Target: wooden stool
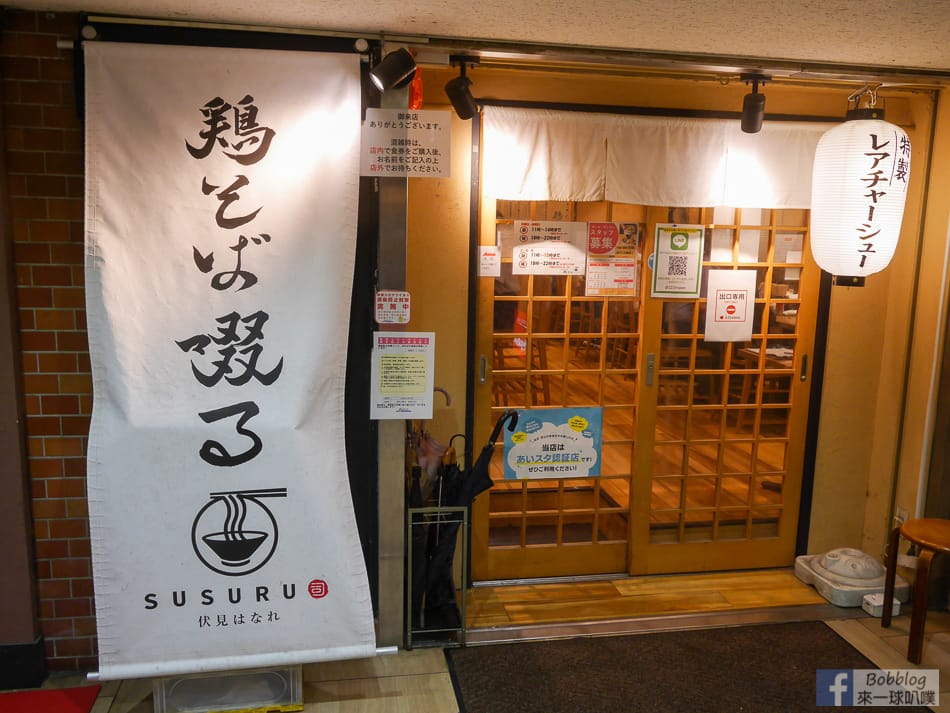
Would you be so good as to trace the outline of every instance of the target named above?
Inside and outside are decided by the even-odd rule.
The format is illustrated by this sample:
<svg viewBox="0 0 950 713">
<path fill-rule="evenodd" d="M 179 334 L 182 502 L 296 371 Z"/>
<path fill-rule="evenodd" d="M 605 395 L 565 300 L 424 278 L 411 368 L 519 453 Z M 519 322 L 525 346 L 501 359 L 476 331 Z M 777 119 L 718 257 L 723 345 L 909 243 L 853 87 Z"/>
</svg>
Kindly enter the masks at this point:
<svg viewBox="0 0 950 713">
<path fill-rule="evenodd" d="M 917 664 L 921 663 L 928 594 L 927 588 L 931 561 L 937 552 L 950 553 L 950 520 L 933 518 L 910 519 L 890 533 L 884 595 L 884 604 L 881 625 L 886 628 L 890 626 L 899 546 L 901 536 L 918 546 L 916 575 L 914 588 L 907 659 L 911 662 Z"/>
</svg>

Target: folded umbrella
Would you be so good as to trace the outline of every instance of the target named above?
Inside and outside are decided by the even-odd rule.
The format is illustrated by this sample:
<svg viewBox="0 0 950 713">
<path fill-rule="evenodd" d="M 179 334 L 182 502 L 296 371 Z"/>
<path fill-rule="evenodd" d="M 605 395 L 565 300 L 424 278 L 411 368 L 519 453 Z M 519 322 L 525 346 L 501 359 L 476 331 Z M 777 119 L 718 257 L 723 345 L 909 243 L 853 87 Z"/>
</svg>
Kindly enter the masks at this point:
<svg viewBox="0 0 950 713">
<path fill-rule="evenodd" d="M 453 566 L 458 532 L 462 518 L 449 515 L 439 515 L 436 528 L 430 528 L 426 574 L 425 601 L 425 616 L 426 628 L 458 628 L 462 624 L 455 593 Z M 443 504 L 449 506 L 468 507 L 478 495 L 494 485 L 489 472 L 496 442 L 504 426 L 507 422 L 509 431 L 513 431 L 517 424 L 518 416 L 515 410 L 507 410 L 497 420 L 489 440 L 468 472 L 444 473 L 441 485 Z"/>
</svg>

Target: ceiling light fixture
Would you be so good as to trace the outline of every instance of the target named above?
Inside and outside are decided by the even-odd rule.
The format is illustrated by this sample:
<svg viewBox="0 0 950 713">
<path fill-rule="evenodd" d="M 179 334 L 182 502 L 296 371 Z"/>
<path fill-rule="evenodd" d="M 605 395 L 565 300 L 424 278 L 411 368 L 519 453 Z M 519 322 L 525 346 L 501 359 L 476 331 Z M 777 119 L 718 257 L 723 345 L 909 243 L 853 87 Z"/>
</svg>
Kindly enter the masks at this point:
<svg viewBox="0 0 950 713">
<path fill-rule="evenodd" d="M 761 130 L 764 118 L 766 97 L 758 92 L 759 83 L 764 85 L 766 81 L 770 80 L 771 76 L 760 73 L 747 73 L 740 76 L 743 81 L 752 84 L 752 92 L 744 96 L 741 120 L 741 130 L 746 133 L 757 133 Z"/>
<path fill-rule="evenodd" d="M 375 86 L 381 91 L 386 91 L 390 89 L 404 87 L 412 80 L 416 72 L 416 62 L 407 48 L 401 48 L 387 54 L 370 72 L 370 77 Z"/>
<path fill-rule="evenodd" d="M 843 122 L 823 134 L 817 146 L 813 165 L 810 236 L 813 255 L 818 266 L 833 275 L 837 285 L 862 285 L 864 277 L 884 269 L 893 257 L 899 237 L 910 171 L 911 146 L 907 133 L 899 127 L 884 120 L 884 111 L 876 106 L 879 85 L 867 85 L 847 97 L 851 105 Z"/>
<path fill-rule="evenodd" d="M 449 59 L 451 66 L 460 66 L 460 76 L 448 81 L 444 88 L 447 96 L 460 119 L 469 120 L 478 112 L 478 107 L 470 89 L 471 81 L 466 75 L 466 65 L 477 66 L 479 62 L 479 56 L 451 55 Z"/>
</svg>

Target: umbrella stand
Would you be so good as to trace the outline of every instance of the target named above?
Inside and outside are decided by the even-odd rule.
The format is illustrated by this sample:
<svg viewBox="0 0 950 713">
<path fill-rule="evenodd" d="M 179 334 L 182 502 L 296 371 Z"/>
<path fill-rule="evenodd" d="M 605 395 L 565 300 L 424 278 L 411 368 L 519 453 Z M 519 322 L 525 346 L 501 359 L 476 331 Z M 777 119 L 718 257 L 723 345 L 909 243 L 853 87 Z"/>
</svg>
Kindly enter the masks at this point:
<svg viewBox="0 0 950 713">
<path fill-rule="evenodd" d="M 455 601 L 454 590 L 452 594 L 455 617 L 440 617 L 437 610 L 433 610 L 427 605 L 419 605 L 419 621 L 412 620 L 413 611 L 420 599 L 425 600 L 425 591 L 424 581 L 416 590 L 414 581 L 410 580 L 407 587 L 405 644 L 407 649 L 423 646 L 465 646 L 464 620 L 465 614 L 465 596 L 461 597 L 461 608 Z M 426 506 L 417 508 L 409 508 L 407 514 L 407 541 L 415 537 L 413 531 L 424 529 L 418 522 L 424 522 L 430 536 L 435 529 L 437 521 L 443 528 L 452 526 L 454 533 L 462 532 L 461 564 L 463 571 L 467 566 L 468 538 L 468 507 Z M 412 546 L 408 549 L 407 564 L 410 571 L 416 570 L 420 567 L 413 554 L 418 550 Z M 420 554 L 423 573 L 428 571 L 428 559 L 424 551 Z M 417 591 L 421 591 L 421 596 L 417 597 Z"/>
<path fill-rule="evenodd" d="M 424 600 L 422 615 L 419 620 L 422 629 L 429 631 L 461 631 L 460 638 L 464 638 L 464 595 L 460 611 L 455 585 L 453 570 L 459 530 L 463 531 L 462 572 L 467 573 L 466 561 L 468 546 L 468 511 L 475 497 L 492 486 L 489 470 L 496 443 L 504 426 L 508 424 L 509 431 L 514 431 L 519 416 L 515 410 L 507 410 L 499 417 L 489 439 L 474 465 L 465 473 L 458 466 L 443 471 L 439 488 L 441 500 L 432 511 L 426 545 Z M 464 518 L 457 517 L 460 511 L 464 513 Z"/>
</svg>

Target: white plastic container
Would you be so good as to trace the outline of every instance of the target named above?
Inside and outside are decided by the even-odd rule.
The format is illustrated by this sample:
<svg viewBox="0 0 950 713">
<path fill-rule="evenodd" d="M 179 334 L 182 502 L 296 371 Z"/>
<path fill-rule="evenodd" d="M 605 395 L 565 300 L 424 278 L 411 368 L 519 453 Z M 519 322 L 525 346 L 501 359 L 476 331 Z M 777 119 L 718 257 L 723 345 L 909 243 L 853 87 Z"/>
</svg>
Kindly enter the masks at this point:
<svg viewBox="0 0 950 713">
<path fill-rule="evenodd" d="M 862 609 L 872 616 L 880 618 L 884 610 L 884 597 L 883 593 L 871 593 L 864 595 L 862 601 Z M 892 616 L 899 616 L 901 608 L 901 603 L 897 598 L 892 598 Z"/>
<path fill-rule="evenodd" d="M 252 713 L 256 711 L 279 712 L 300 711 L 304 709 L 302 687 L 302 665 L 288 667 L 236 670 L 221 672 L 203 673 L 153 679 L 154 713 Z"/>
</svg>

